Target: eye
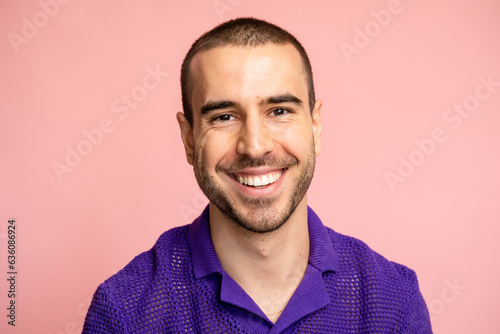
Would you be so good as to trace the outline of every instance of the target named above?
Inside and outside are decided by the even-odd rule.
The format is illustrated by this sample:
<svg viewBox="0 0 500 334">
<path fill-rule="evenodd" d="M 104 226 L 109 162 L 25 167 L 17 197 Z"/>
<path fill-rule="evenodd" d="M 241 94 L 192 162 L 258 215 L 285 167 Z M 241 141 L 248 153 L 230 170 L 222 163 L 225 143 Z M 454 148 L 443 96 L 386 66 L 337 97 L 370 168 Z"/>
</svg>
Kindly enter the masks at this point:
<svg viewBox="0 0 500 334">
<path fill-rule="evenodd" d="M 212 122 L 225 122 L 229 121 L 234 120 L 234 116 L 227 114 L 221 114 L 216 116 L 211 119 Z"/>
<path fill-rule="evenodd" d="M 276 108 L 271 111 L 271 115 L 277 117 L 285 115 L 289 113 L 291 113 L 291 111 L 285 108 L 278 107 L 280 108 Z"/>
</svg>

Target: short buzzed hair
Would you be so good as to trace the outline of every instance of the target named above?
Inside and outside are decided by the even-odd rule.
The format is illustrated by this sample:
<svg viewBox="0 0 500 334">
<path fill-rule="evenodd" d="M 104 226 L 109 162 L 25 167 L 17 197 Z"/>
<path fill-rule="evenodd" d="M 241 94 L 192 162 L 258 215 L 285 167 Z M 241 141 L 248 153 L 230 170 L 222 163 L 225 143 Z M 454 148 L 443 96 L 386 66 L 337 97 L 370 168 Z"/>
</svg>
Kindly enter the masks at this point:
<svg viewBox="0 0 500 334">
<path fill-rule="evenodd" d="M 291 44 L 296 48 L 301 57 L 306 77 L 308 89 L 308 100 L 311 113 L 315 103 L 315 98 L 312 69 L 309 59 L 305 50 L 296 38 L 288 32 L 281 28 L 275 25 L 265 21 L 253 18 L 239 18 L 228 21 L 217 26 L 211 30 L 205 33 L 194 42 L 185 57 L 181 69 L 181 79 L 182 101 L 184 114 L 190 125 L 193 126 L 193 112 L 191 104 L 191 99 L 193 88 L 193 83 L 190 77 L 190 65 L 194 56 L 198 53 L 222 46 L 247 46 L 254 47 L 264 45 L 269 43 L 282 45 Z"/>
</svg>

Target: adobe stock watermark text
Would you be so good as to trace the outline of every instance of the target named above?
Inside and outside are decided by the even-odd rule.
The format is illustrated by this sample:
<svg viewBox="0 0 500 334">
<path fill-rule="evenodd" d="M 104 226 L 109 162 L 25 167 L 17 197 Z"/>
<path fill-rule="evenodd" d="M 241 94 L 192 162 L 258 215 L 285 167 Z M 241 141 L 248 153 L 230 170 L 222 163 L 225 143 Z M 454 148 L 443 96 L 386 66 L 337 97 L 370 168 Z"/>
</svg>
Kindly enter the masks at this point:
<svg viewBox="0 0 500 334">
<path fill-rule="evenodd" d="M 402 155 L 398 155 L 397 160 L 398 160 L 397 167 L 393 171 L 388 170 L 384 172 L 384 177 L 391 191 L 394 192 L 397 185 L 405 182 L 408 178 L 414 174 L 417 168 L 423 165 L 425 161 L 435 153 L 439 146 L 448 140 L 450 131 L 445 131 L 446 127 L 436 127 L 430 131 L 426 137 L 414 139 L 414 147 L 408 154 Z M 500 82 L 494 80 L 493 75 L 489 74 L 490 75 L 477 77 L 479 82 L 472 93 L 464 98 L 460 103 L 455 103 L 443 112 L 442 118 L 446 125 L 454 131 L 458 130 L 462 125 L 465 120 L 470 118 L 474 112 L 478 110 L 482 102 L 488 99 L 496 90 L 500 86 Z"/>
<path fill-rule="evenodd" d="M 339 43 L 339 47 L 348 65 L 352 62 L 354 56 L 359 54 L 371 44 L 373 40 L 379 36 L 391 23 L 396 15 L 399 15 L 404 9 L 402 2 L 399 0 L 389 0 L 386 5 L 386 8 L 374 10 L 374 9 L 370 11 L 371 20 L 370 20 L 360 27 L 359 25 L 354 26 L 354 35 L 351 42 L 344 42 Z M 412 2 L 412 0 L 407 1 Z"/>
<path fill-rule="evenodd" d="M 38 35 L 39 31 L 49 24 L 50 20 L 54 18 L 60 11 L 61 5 L 66 5 L 72 0 L 38 0 L 39 9 L 33 13 L 30 18 L 25 16 L 21 18 L 22 23 L 19 32 L 21 34 L 12 31 L 7 34 L 7 37 L 15 53 L 19 53 L 21 44 L 27 44 Z"/>
<path fill-rule="evenodd" d="M 93 152 L 94 148 L 100 146 L 103 142 L 106 136 L 114 131 L 118 121 L 113 121 L 111 118 L 103 117 L 94 128 L 87 129 L 85 128 L 81 131 L 82 137 L 74 146 L 66 145 L 66 157 L 62 162 L 56 160 L 52 162 L 52 168 L 59 182 L 62 182 L 65 174 L 70 173 L 83 162 L 85 157 L 87 157 Z M 141 102 L 145 100 L 149 94 L 161 84 L 165 78 L 170 74 L 161 70 L 159 65 L 156 65 L 156 69 L 148 65 L 145 69 L 146 73 L 141 80 L 141 84 L 133 86 L 129 92 L 121 94 L 120 97 L 113 100 L 110 106 L 111 112 L 117 115 L 118 120 L 122 121 L 128 118 L 132 110 L 137 108 Z"/>
</svg>

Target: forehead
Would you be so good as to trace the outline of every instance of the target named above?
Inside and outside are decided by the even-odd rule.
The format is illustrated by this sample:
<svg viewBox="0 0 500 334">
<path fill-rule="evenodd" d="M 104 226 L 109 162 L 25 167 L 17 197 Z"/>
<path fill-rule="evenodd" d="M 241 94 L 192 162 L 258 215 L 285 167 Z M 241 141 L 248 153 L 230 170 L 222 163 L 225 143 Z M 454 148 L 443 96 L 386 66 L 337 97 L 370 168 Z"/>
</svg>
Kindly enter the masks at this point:
<svg viewBox="0 0 500 334">
<path fill-rule="evenodd" d="M 307 99 L 307 82 L 302 60 L 298 51 L 290 44 L 281 45 L 271 44 L 266 44 L 258 47 L 230 46 L 224 46 L 201 52 L 194 56 L 191 65 L 191 79 L 193 83 L 192 100 L 193 109 L 196 113 L 201 105 L 209 100 L 237 100 L 242 101 L 287 93 L 295 95 L 305 100 Z"/>
</svg>

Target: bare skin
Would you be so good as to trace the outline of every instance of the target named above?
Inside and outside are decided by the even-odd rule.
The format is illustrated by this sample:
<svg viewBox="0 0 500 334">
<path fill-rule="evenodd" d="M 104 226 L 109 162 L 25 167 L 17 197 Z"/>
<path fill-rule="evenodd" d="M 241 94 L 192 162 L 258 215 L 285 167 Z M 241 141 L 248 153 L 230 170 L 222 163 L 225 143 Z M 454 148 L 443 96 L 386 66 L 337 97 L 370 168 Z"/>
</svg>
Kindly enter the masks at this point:
<svg viewBox="0 0 500 334">
<path fill-rule="evenodd" d="M 249 232 L 225 218 L 215 206 L 210 207 L 211 234 L 216 252 L 224 269 L 251 297 L 272 322 L 276 322 L 304 275 L 308 263 L 309 251 L 309 237 L 307 225 L 302 222 L 307 219 L 307 210 L 305 217 L 302 208 L 297 208 L 292 216 L 283 227 L 274 232 L 261 235 Z M 305 198 L 300 205 L 305 205 Z"/>
<path fill-rule="evenodd" d="M 220 47 L 197 54 L 191 64 L 192 77 L 194 84 L 192 97 L 193 121 L 192 128 L 182 113 L 177 114 L 188 162 L 193 166 L 201 187 L 217 189 L 221 195 L 210 199 L 210 225 L 213 244 L 223 268 L 251 297 L 272 322 L 276 322 L 303 277 L 308 264 L 309 252 L 309 238 L 307 222 L 307 195 L 296 195 L 297 185 L 303 183 L 304 175 L 312 175 L 311 164 L 321 150 L 321 101 L 317 100 L 312 113 L 309 109 L 307 84 L 299 55 L 293 46 L 267 44 L 259 47 Z M 234 162 L 246 158 L 256 161 L 267 157 L 273 162 L 265 165 L 239 167 Z M 269 184 L 255 186 L 241 183 L 247 179 L 269 180 Z M 224 211 L 228 208 L 244 220 L 237 222 Z M 275 98 L 282 96 L 290 97 L 281 102 Z M 294 211 L 290 205 L 295 199 L 297 204 Z"/>
</svg>

